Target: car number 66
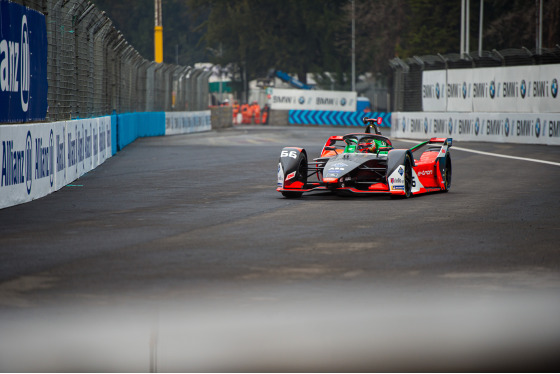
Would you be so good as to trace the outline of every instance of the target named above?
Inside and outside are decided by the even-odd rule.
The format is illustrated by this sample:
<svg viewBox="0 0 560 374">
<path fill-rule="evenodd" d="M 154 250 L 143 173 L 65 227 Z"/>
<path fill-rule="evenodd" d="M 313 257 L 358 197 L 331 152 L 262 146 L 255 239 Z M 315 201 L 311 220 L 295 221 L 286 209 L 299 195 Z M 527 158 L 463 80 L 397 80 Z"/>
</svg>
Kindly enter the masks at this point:
<svg viewBox="0 0 560 374">
<path fill-rule="evenodd" d="M 297 157 L 297 152 L 295 151 L 289 151 L 289 152 L 284 150 L 284 151 L 281 152 L 281 157 L 290 157 L 296 159 Z"/>
</svg>

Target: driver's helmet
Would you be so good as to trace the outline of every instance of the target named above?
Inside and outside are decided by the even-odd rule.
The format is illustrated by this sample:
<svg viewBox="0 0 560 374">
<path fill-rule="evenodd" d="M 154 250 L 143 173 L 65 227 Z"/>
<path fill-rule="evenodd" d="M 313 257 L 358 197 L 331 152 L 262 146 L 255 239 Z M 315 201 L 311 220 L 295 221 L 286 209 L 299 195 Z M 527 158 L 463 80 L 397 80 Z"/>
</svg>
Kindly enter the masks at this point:
<svg viewBox="0 0 560 374">
<path fill-rule="evenodd" d="M 358 144 L 358 151 L 364 153 L 370 152 L 373 153 L 377 150 L 377 145 L 373 138 L 362 138 Z"/>
</svg>

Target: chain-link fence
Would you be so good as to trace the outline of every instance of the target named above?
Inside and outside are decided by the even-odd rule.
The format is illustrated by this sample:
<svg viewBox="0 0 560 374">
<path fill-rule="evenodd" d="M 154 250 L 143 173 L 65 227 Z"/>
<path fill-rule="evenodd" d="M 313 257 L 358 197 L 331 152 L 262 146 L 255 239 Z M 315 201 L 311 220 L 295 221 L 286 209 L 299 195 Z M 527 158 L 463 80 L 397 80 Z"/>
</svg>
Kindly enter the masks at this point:
<svg viewBox="0 0 560 374">
<path fill-rule="evenodd" d="M 393 71 L 392 100 L 392 110 L 396 112 L 405 111 L 422 111 L 422 72 L 428 70 L 437 70 L 469 68 L 549 64 L 560 64 L 560 44 L 552 49 L 541 49 L 538 53 L 525 48 L 487 51 L 477 52 L 472 52 L 463 58 L 458 54 L 416 56 L 404 60 L 397 58 L 390 60 L 390 65 Z"/>
<path fill-rule="evenodd" d="M 46 20 L 48 46 L 47 69 L 48 91 L 48 106 L 47 121 L 52 121 L 99 116 L 114 113 L 153 111 L 195 111 L 207 109 L 209 95 L 208 80 L 210 73 L 196 68 L 163 63 L 159 64 L 144 58 L 126 41 L 121 32 L 116 29 L 109 18 L 91 2 L 86 0 L 13 0 L 15 2 L 45 14 Z"/>
</svg>

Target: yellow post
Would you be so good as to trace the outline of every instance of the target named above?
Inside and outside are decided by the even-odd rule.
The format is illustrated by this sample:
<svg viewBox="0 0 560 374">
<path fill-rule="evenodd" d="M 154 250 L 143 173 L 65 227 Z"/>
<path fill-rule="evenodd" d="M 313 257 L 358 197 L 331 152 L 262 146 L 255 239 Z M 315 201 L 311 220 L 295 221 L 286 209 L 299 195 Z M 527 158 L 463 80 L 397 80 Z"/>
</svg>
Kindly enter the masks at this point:
<svg viewBox="0 0 560 374">
<path fill-rule="evenodd" d="M 163 27 L 161 26 L 155 26 L 154 29 L 154 36 L 155 58 L 155 62 L 160 63 L 164 62 L 163 61 Z"/>
<path fill-rule="evenodd" d="M 162 13 L 161 0 L 154 0 L 155 12 L 154 40 L 155 62 L 159 63 L 163 63 L 163 34 L 162 17 Z"/>
</svg>

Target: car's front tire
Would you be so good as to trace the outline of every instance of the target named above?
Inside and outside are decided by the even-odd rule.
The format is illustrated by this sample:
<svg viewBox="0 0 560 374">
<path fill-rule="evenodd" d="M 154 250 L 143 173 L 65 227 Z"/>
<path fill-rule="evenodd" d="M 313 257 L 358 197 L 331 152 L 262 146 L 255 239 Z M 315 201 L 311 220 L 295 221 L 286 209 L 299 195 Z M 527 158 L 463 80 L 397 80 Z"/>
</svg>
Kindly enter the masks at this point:
<svg viewBox="0 0 560 374">
<path fill-rule="evenodd" d="M 307 158 L 305 153 L 301 152 L 298 156 L 299 162 L 296 170 L 296 174 L 294 178 L 295 181 L 301 182 L 304 187 L 307 182 L 308 167 Z M 282 191 L 282 195 L 287 198 L 300 198 L 303 194 L 303 192 L 295 191 Z"/>
<path fill-rule="evenodd" d="M 448 192 L 450 188 L 451 184 L 452 174 L 452 169 L 451 158 L 449 154 L 450 153 L 448 153 L 445 158 L 445 165 L 443 169 L 442 176 L 443 182 L 442 191 L 444 192 Z"/>
<path fill-rule="evenodd" d="M 406 199 L 412 196 L 412 187 L 413 183 L 412 168 L 412 162 L 410 154 L 406 154 L 404 162 L 404 194 L 398 195 L 391 195 L 392 198 L 402 199 Z"/>
</svg>

